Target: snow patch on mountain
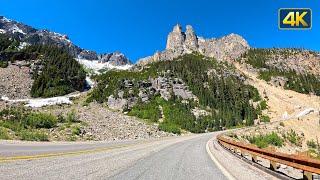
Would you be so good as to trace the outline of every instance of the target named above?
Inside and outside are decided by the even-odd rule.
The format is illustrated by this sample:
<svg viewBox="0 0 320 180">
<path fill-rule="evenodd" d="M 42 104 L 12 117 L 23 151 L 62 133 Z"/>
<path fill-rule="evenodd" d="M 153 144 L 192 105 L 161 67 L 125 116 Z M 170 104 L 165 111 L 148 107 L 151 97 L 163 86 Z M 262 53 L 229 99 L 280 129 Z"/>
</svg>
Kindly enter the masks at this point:
<svg viewBox="0 0 320 180">
<path fill-rule="evenodd" d="M 15 24 L 8 30 L 12 32 L 12 33 L 16 33 L 17 32 L 23 34 L 27 34 Z"/>
<path fill-rule="evenodd" d="M 5 34 L 6 32 L 6 30 L 2 29 L 0 29 L 0 34 Z"/>
<path fill-rule="evenodd" d="M 126 70 L 130 69 L 133 65 L 129 65 L 129 64 L 117 66 L 113 65 L 109 62 L 106 62 L 104 63 L 100 61 L 96 60 L 78 59 L 76 59 L 78 62 L 87 68 L 93 70 L 96 74 L 100 74 L 99 71 L 102 70 L 106 69 L 107 70 L 113 69 L 122 70 Z"/>
<path fill-rule="evenodd" d="M 86 82 L 90 87 L 91 89 L 95 84 L 95 83 L 91 78 L 87 76 L 86 78 Z"/>
<path fill-rule="evenodd" d="M 5 22 L 10 22 L 12 21 L 6 18 L 7 17 L 2 17 L 2 20 Z"/>
<path fill-rule="evenodd" d="M 24 42 L 20 42 L 20 44 L 18 48 L 20 50 L 21 50 L 30 45 L 29 43 Z"/>
<path fill-rule="evenodd" d="M 2 95 L 1 100 L 8 102 L 15 103 L 26 103 L 26 107 L 38 108 L 48 106 L 64 104 L 72 104 L 71 98 L 77 97 L 81 95 L 79 94 L 71 94 L 73 95 L 69 95 L 57 97 L 48 98 L 30 99 L 23 99 L 11 100 L 7 97 L 3 96 Z"/>
</svg>

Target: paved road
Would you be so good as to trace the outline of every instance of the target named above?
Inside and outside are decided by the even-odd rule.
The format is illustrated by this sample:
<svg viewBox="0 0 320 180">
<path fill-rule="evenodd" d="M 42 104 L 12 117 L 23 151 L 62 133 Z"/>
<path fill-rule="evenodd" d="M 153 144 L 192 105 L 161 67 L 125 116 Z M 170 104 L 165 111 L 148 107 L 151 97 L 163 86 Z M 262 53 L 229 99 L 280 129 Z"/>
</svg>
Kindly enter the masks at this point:
<svg viewBox="0 0 320 180">
<path fill-rule="evenodd" d="M 0 143 L 0 156 L 4 156 L 0 162 L 0 169 L 1 179 L 122 179 L 166 179 L 164 180 L 195 179 L 199 180 L 206 179 L 226 179 L 210 158 L 206 151 L 206 143 L 214 134 L 203 134 L 172 138 L 167 138 L 160 140 L 136 141 L 131 141 L 108 143 L 90 143 L 60 144 L 56 143 L 38 144 L 18 144 L 10 145 L 7 143 Z M 15 160 L 20 158 L 25 160 Z M 21 155 L 30 155 L 26 157 Z"/>
</svg>

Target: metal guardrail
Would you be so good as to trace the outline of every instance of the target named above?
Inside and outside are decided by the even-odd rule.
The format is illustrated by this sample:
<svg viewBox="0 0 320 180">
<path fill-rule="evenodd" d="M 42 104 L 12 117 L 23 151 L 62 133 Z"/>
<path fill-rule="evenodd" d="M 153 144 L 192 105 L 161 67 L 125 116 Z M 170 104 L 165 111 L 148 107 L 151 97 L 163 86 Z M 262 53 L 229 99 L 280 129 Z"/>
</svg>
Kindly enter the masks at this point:
<svg viewBox="0 0 320 180">
<path fill-rule="evenodd" d="M 313 178 L 313 174 L 317 174 L 320 175 L 320 161 L 318 160 L 308 158 L 294 155 L 290 155 L 282 153 L 275 152 L 268 150 L 257 148 L 256 146 L 244 144 L 225 138 L 221 135 L 217 137 L 219 143 L 226 148 L 233 152 L 238 153 L 242 156 L 246 156 L 246 153 L 251 155 L 252 157 L 252 161 L 257 162 L 257 157 L 258 157 L 269 160 L 270 162 L 270 169 L 275 171 L 277 168 L 279 164 L 287 165 L 288 166 L 301 170 L 303 170 L 304 179 L 312 180 Z"/>
</svg>

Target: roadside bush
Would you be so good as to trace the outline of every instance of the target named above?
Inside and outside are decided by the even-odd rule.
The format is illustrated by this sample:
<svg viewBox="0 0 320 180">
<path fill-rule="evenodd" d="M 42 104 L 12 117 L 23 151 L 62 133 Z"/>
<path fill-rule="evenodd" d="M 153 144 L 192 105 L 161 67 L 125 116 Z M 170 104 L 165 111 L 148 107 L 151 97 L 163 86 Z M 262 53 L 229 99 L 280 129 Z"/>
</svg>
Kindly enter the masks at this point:
<svg viewBox="0 0 320 180">
<path fill-rule="evenodd" d="M 71 129 L 72 135 L 80 135 L 81 131 L 81 130 L 79 126 L 72 127 L 72 131 Z"/>
<path fill-rule="evenodd" d="M 7 140 L 12 138 L 10 136 L 7 129 L 2 127 L 0 127 L 0 139 L 4 139 Z"/>
<path fill-rule="evenodd" d="M 57 121 L 58 123 L 62 123 L 66 122 L 66 121 L 65 117 L 61 114 L 60 113 L 57 117 Z"/>
<path fill-rule="evenodd" d="M 57 123 L 57 121 L 56 117 L 50 114 L 40 113 L 32 113 L 28 115 L 26 119 L 26 124 L 34 128 L 47 128 L 47 129 L 55 127 Z"/>
<path fill-rule="evenodd" d="M 21 139 L 21 140 L 32 141 L 47 141 L 49 140 L 48 135 L 48 134 L 42 131 L 38 130 L 23 130 L 18 133 Z"/>
<path fill-rule="evenodd" d="M 271 134 L 255 136 L 251 137 L 247 137 L 250 143 L 257 145 L 260 148 L 265 148 L 271 145 L 275 146 L 280 147 L 283 145 L 283 139 L 280 137 L 279 137 L 277 133 L 273 132 Z"/>
<path fill-rule="evenodd" d="M 308 141 L 307 142 L 307 146 L 310 148 L 316 149 L 317 147 L 317 145 L 315 141 L 314 140 L 310 140 Z"/>
<path fill-rule="evenodd" d="M 73 110 L 67 114 L 67 119 L 66 117 L 67 122 L 71 123 L 78 122 L 75 111 Z"/>
<path fill-rule="evenodd" d="M 176 134 L 181 134 L 181 131 L 178 125 L 173 124 L 173 123 L 164 122 L 159 124 L 159 129 L 166 132 L 170 132 Z"/>
<path fill-rule="evenodd" d="M 291 129 L 290 132 L 288 132 L 285 136 L 286 139 L 291 143 L 298 146 L 301 146 L 301 141 L 300 143 L 301 138 L 299 136 L 295 131 Z"/>
</svg>

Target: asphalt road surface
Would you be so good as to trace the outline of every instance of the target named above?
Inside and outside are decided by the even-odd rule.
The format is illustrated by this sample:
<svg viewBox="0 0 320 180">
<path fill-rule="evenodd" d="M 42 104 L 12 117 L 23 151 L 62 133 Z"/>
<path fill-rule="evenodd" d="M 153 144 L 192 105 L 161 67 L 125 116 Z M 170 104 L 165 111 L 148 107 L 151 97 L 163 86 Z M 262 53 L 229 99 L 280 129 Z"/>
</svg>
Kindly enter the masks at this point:
<svg viewBox="0 0 320 180">
<path fill-rule="evenodd" d="M 181 179 L 186 180 L 192 179 L 201 180 L 212 180 L 227 179 L 211 159 L 206 150 L 206 143 L 213 137 L 213 133 L 209 134 L 194 135 L 154 140 L 128 141 L 113 142 L 77 143 L 48 143 L 0 142 L 0 179 L 106 179 L 125 180 L 129 179 L 162 180 L 177 180 Z"/>
</svg>

